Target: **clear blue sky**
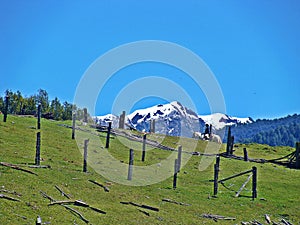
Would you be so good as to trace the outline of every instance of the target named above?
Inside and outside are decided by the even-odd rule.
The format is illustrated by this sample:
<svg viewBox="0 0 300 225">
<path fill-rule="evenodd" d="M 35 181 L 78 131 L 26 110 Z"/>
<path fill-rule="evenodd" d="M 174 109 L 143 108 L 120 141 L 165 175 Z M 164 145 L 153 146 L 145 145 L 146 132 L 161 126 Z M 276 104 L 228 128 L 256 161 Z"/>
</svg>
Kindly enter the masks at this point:
<svg viewBox="0 0 300 225">
<path fill-rule="evenodd" d="M 99 57 L 111 49 L 130 42 L 145 40 L 161 40 L 176 43 L 192 51 L 202 58 L 217 78 L 225 99 L 226 113 L 233 116 L 260 118 L 272 118 L 300 112 L 300 3 L 296 0 L 259 0 L 247 1 L 237 0 L 233 1 L 193 0 L 184 1 L 178 0 L 133 0 L 65 1 L 12 0 L 8 1 L 0 1 L 0 92 L 3 96 L 5 89 L 18 90 L 28 96 L 36 93 L 39 88 L 47 90 L 51 98 L 57 97 L 72 102 L 76 88 L 81 78 L 90 65 Z M 153 76 L 162 76 L 178 84 L 192 96 L 199 114 L 210 114 L 209 105 L 204 95 L 193 87 L 185 73 L 172 67 L 155 63 L 142 63 L 124 68 L 113 76 L 105 88 L 116 95 L 129 83 L 142 77 Z M 104 114 L 109 112 L 114 97 L 103 96 L 98 100 L 96 114 Z M 165 101 L 158 97 L 150 99 L 145 96 L 132 109 Z"/>
</svg>

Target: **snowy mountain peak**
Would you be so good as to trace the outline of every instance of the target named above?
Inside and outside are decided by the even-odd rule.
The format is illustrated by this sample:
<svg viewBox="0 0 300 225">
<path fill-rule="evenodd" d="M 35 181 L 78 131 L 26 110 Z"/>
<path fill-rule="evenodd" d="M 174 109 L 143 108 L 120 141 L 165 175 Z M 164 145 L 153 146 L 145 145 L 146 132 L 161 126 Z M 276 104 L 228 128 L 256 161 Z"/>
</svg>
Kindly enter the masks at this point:
<svg viewBox="0 0 300 225">
<path fill-rule="evenodd" d="M 212 124 L 213 130 L 217 133 L 226 127 L 241 123 L 251 123 L 254 121 L 250 118 L 244 118 L 232 117 L 225 114 L 220 113 L 216 113 L 209 115 L 198 115 L 192 110 L 184 106 L 180 102 L 175 101 L 165 104 L 161 104 L 153 106 L 148 108 L 142 109 L 137 110 L 130 114 L 126 116 L 125 122 L 138 130 L 147 132 L 150 131 L 150 124 L 152 120 L 155 120 L 155 132 L 158 133 L 174 136 L 181 136 L 192 137 L 192 135 L 195 131 L 202 132 L 206 124 Z M 113 121 L 112 126 L 116 128 L 119 122 L 119 117 L 111 114 L 104 116 L 100 116 L 94 117 L 96 123 L 105 126 L 107 125 L 109 121 Z"/>
<path fill-rule="evenodd" d="M 215 114 L 205 115 L 199 115 L 199 119 L 201 120 L 205 123 L 210 124 L 217 130 L 223 129 L 224 127 L 242 123 L 250 123 L 254 122 L 252 118 L 248 117 L 249 118 L 244 118 L 232 117 L 225 114 L 219 113 L 213 113 Z"/>
<path fill-rule="evenodd" d="M 191 136 L 194 131 L 199 131 L 199 119 L 196 113 L 189 109 L 185 107 L 180 103 L 176 101 L 163 105 L 161 104 L 145 109 L 137 110 L 127 116 L 127 123 L 139 130 L 148 131 L 150 130 L 150 124 L 151 120 L 155 120 L 155 124 L 156 132 L 169 135 L 176 136 Z"/>
</svg>

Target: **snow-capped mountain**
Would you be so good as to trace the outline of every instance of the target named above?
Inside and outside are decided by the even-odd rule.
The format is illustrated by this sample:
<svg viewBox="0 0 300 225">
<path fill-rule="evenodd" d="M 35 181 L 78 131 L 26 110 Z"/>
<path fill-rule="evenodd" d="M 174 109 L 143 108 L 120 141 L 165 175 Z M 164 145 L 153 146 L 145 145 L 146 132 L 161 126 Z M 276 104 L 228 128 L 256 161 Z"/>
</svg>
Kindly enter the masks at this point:
<svg viewBox="0 0 300 225">
<path fill-rule="evenodd" d="M 149 132 L 151 120 L 155 120 L 155 132 L 158 133 L 174 136 L 182 136 L 191 137 L 195 131 L 199 132 L 203 132 L 205 124 L 212 124 L 213 130 L 217 133 L 221 134 L 223 129 L 227 126 L 231 126 L 240 123 L 251 123 L 254 121 L 250 118 L 244 118 L 232 117 L 225 114 L 220 113 L 216 113 L 209 115 L 198 115 L 193 111 L 187 108 L 178 102 L 175 101 L 170 103 L 162 105 L 162 104 L 150 107 L 145 109 L 141 109 L 137 110 L 130 114 L 125 118 L 125 123 L 138 130 L 143 131 Z M 93 117 L 96 123 L 103 126 L 107 126 L 109 121 L 112 121 L 112 127 L 116 129 L 119 125 L 119 117 L 111 114 L 107 114 L 109 115 Z"/>
<path fill-rule="evenodd" d="M 250 123 L 254 122 L 252 118 L 248 117 L 249 118 L 244 118 L 232 117 L 225 114 L 219 113 L 213 113 L 215 114 L 205 115 L 199 115 L 200 122 L 201 121 L 202 121 L 207 124 L 212 124 L 213 128 L 216 130 L 220 130 L 226 127 L 227 126 L 231 126 L 233 125 L 242 123 L 242 124 L 246 123 Z"/>
<path fill-rule="evenodd" d="M 96 116 L 92 118 L 94 119 L 95 123 L 101 126 L 108 126 L 108 122 L 112 121 L 112 126 L 113 128 L 117 128 L 119 124 L 119 117 L 112 114 L 106 114 L 108 115 L 100 116 Z"/>
<path fill-rule="evenodd" d="M 175 101 L 170 103 L 162 105 L 157 105 L 149 108 L 137 110 L 129 115 L 127 117 L 127 123 L 138 130 L 145 131 L 150 131 L 150 126 L 151 120 L 155 120 L 155 131 L 158 133 L 174 136 L 186 136 L 191 137 L 194 131 L 199 131 L 199 119 L 197 114 L 193 111 L 185 107 L 178 102 Z"/>
</svg>

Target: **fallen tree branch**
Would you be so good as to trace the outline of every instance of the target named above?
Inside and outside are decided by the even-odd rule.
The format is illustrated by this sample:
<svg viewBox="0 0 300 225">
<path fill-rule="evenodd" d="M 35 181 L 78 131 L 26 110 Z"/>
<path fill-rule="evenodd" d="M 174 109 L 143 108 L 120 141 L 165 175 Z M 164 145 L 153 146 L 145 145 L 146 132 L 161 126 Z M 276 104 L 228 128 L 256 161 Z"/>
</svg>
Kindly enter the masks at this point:
<svg viewBox="0 0 300 225">
<path fill-rule="evenodd" d="M 88 220 L 80 213 L 76 210 L 66 205 L 61 205 L 63 206 L 67 209 L 79 216 L 84 222 L 89 223 L 89 220 Z"/>
<path fill-rule="evenodd" d="M 71 198 L 69 194 L 67 194 L 60 188 L 56 185 L 55 184 L 55 188 L 60 192 L 61 192 L 62 196 L 64 196 L 68 198 L 69 200 Z"/>
<path fill-rule="evenodd" d="M 89 208 L 99 213 L 106 214 L 106 212 L 97 208 L 93 207 L 86 203 L 80 200 L 70 201 L 72 200 L 67 200 L 63 201 L 54 201 L 47 205 L 50 205 L 48 206 L 55 205 L 60 205 L 65 206 L 67 204 L 74 204 L 72 205 L 79 206 Z"/>
<path fill-rule="evenodd" d="M 32 174 L 37 176 L 39 175 L 33 172 L 19 167 L 19 166 L 9 163 L 4 162 L 0 162 L 0 165 L 12 168 L 18 170 Z"/>
<path fill-rule="evenodd" d="M 11 194 L 16 195 L 19 197 L 23 196 L 21 195 L 23 194 L 18 193 L 15 191 L 11 191 L 4 189 L 0 189 L 0 192 L 3 192 Z"/>
<path fill-rule="evenodd" d="M 11 197 L 3 194 L 0 194 L 0 198 L 2 198 L 13 201 L 20 201 L 18 202 L 22 201 L 16 198 Z"/>
<path fill-rule="evenodd" d="M 140 212 L 141 212 L 147 216 L 150 216 L 150 213 L 146 211 L 140 209 L 136 209 Z"/>
<path fill-rule="evenodd" d="M 148 205 L 140 204 L 132 202 L 119 202 L 122 204 L 131 205 L 142 208 L 154 211 L 157 211 L 158 213 L 159 209 L 160 208 L 153 207 Z"/>
<path fill-rule="evenodd" d="M 291 225 L 293 224 L 288 221 L 282 218 L 281 222 L 282 222 L 286 225 Z"/>
<path fill-rule="evenodd" d="M 55 202 L 56 200 L 50 196 L 45 193 L 46 192 L 40 191 L 40 193 L 41 193 L 43 197 L 48 199 L 52 202 Z"/>
<path fill-rule="evenodd" d="M 162 198 L 162 201 L 176 204 L 181 205 L 187 206 L 191 206 L 191 204 L 184 203 L 182 202 L 178 202 L 174 200 L 164 198 L 163 200 Z"/>
<path fill-rule="evenodd" d="M 105 192 L 109 192 L 109 188 L 105 186 L 104 185 L 97 182 L 98 181 L 91 180 L 87 180 L 103 188 Z"/>
<path fill-rule="evenodd" d="M 231 217 L 227 217 L 219 215 L 207 214 L 202 214 L 201 216 L 204 218 L 213 219 L 214 221 L 221 220 L 234 220 L 237 218 Z"/>
</svg>

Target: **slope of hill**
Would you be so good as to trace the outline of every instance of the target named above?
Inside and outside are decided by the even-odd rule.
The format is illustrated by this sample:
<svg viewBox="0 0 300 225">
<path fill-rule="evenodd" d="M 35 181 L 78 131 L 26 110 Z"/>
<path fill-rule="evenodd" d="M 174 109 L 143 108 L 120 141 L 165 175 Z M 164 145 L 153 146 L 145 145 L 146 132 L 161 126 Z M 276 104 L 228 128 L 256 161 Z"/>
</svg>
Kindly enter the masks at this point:
<svg viewBox="0 0 300 225">
<path fill-rule="evenodd" d="M 34 224 L 38 215 L 41 217 L 43 224 L 189 224 L 215 224 L 214 220 L 202 217 L 203 214 L 222 215 L 226 217 L 235 217 L 235 221 L 220 220 L 221 224 L 239 224 L 243 222 L 257 220 L 264 224 L 264 215 L 268 214 L 274 222 L 278 223 L 283 218 L 296 225 L 300 220 L 298 194 L 300 172 L 271 164 L 258 164 L 222 158 L 220 178 L 226 177 L 238 172 L 247 170 L 254 166 L 258 167 L 258 198 L 253 201 L 249 198 L 251 191 L 249 184 L 244 189 L 240 198 L 234 198 L 235 193 L 246 180 L 245 176 L 224 182 L 224 187 L 220 184 L 218 198 L 211 198 L 213 190 L 212 185 L 208 180 L 213 179 L 213 167 L 212 163 L 205 171 L 199 171 L 198 166 L 203 158 L 199 156 L 192 156 L 178 175 L 177 189 L 173 190 L 172 185 L 172 176 L 160 182 L 145 186 L 134 186 L 118 184 L 94 171 L 94 164 L 101 168 L 101 161 L 95 164 L 91 163 L 102 152 L 108 153 L 123 164 L 128 162 L 128 148 L 120 137 L 112 137 L 110 148 L 106 149 L 101 145 L 97 146 L 90 143 L 88 153 L 88 173 L 82 173 L 82 153 L 83 143 L 71 139 L 71 130 L 59 125 L 63 123 L 71 124 L 71 122 L 63 122 L 51 121 L 42 119 L 41 165 L 47 165 L 51 168 L 31 168 L 35 157 L 36 119 L 9 115 L 7 123 L 2 122 L 3 118 L 0 114 L 0 161 L 14 164 L 21 168 L 35 173 L 36 175 L 0 165 L 0 212 L 1 224 Z M 242 154 L 242 148 L 247 147 L 250 158 L 274 158 L 289 154 L 294 148 L 248 144 L 235 146 L 236 154 Z M 146 162 L 141 162 L 141 143 L 135 143 L 134 165 L 138 166 L 151 165 L 158 165 L 161 160 L 169 157 L 171 152 L 158 149 L 147 148 Z M 76 131 L 76 137 L 100 139 L 100 143 L 105 143 L 105 136 L 100 133 L 96 137 L 94 129 L 77 123 L 78 127 L 83 129 Z M 88 222 L 69 209 L 58 204 L 48 205 L 52 202 L 41 193 L 45 193 L 54 200 L 72 201 L 81 200 L 93 208 L 76 205 L 66 205 L 81 214 Z M 163 144 L 175 148 L 179 138 L 168 136 L 163 138 Z M 131 204 L 122 204 L 119 202 L 131 202 L 158 208 L 159 211 L 137 207 Z M 194 151 L 204 152 L 207 142 L 199 141 Z M 193 139 L 183 139 L 182 147 L 186 151 Z M 109 188 L 108 192 L 88 180 L 96 181 Z M 161 138 L 156 134 L 151 134 L 148 139 Z M 184 204 L 175 204 L 162 200 L 168 199 Z M 104 210 L 106 214 L 99 213 L 91 208 Z M 66 193 L 70 199 L 62 195 L 57 187 Z M 2 197 L 7 196 L 18 201 L 15 201 Z M 133 170 L 133 180 L 136 174 Z M 173 171 L 173 164 L 169 169 Z"/>
</svg>

